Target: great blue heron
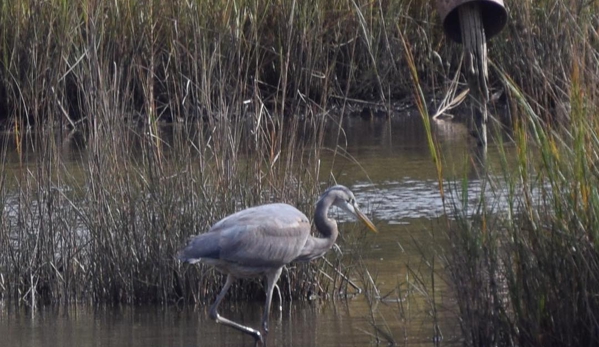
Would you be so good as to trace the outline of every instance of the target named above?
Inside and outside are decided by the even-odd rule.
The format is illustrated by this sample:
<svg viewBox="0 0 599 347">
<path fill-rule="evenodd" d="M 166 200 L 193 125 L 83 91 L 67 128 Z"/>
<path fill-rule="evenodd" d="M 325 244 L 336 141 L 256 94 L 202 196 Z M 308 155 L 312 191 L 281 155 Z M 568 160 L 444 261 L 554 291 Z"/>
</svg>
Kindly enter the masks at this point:
<svg viewBox="0 0 599 347">
<path fill-rule="evenodd" d="M 336 220 L 328 218 L 328 211 L 331 206 L 336 206 L 361 220 L 372 230 L 376 232 L 376 227 L 359 209 L 353 193 L 345 186 L 337 185 L 326 190 L 317 202 L 314 218 L 315 227 L 325 237 L 317 238 L 310 235 L 310 221 L 304 214 L 294 207 L 283 203 L 270 204 L 249 208 L 228 216 L 213 225 L 209 231 L 194 237 L 187 246 L 179 252 L 178 259 L 192 263 L 201 262 L 212 266 L 227 276 L 226 282 L 210 309 L 210 317 L 216 321 L 251 335 L 258 341 L 262 341 L 262 335 L 259 331 L 232 321 L 220 316 L 217 311 L 219 305 L 236 278 L 266 276 L 266 299 L 262 322 L 263 334 L 267 335 L 270 306 L 274 288 L 284 266 L 293 261 L 308 261 L 323 256 L 333 245 L 338 235 Z"/>
</svg>

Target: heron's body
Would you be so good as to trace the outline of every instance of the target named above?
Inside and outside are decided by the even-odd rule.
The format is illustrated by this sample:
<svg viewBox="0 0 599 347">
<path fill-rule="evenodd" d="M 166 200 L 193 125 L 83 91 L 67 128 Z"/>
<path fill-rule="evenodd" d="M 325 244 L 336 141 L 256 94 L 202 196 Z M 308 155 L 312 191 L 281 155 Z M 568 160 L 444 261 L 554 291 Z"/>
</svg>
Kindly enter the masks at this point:
<svg viewBox="0 0 599 347">
<path fill-rule="evenodd" d="M 292 206 L 280 203 L 263 205 L 246 209 L 231 215 L 214 224 L 210 230 L 193 238 L 187 247 L 180 251 L 178 259 L 192 263 L 201 262 L 214 267 L 219 271 L 228 275 L 226 282 L 209 313 L 215 320 L 254 336 L 257 341 L 262 339 L 260 332 L 218 316 L 217 308 L 230 286 L 236 278 L 264 276 L 267 281 L 266 291 L 267 295 L 263 323 L 264 332 L 267 332 L 268 318 L 273 289 L 285 265 L 295 261 L 308 261 L 323 255 L 332 247 L 338 235 L 336 222 L 327 216 L 329 207 L 335 205 L 363 220 L 371 229 L 377 230 L 368 218 L 359 211 L 353 193 L 343 186 L 335 186 L 328 189 L 318 201 L 314 218 L 315 225 L 323 237 L 317 238 L 310 235 L 311 228 L 309 219 L 301 212 Z"/>
<path fill-rule="evenodd" d="M 231 215 L 214 224 L 208 232 L 194 237 L 190 243 L 180 254 L 180 259 L 191 263 L 202 262 L 213 266 L 222 273 L 231 274 L 238 278 L 259 276 L 292 262 L 299 256 L 310 234 L 310 221 L 304 214 L 292 206 L 278 203 L 258 206 L 246 209 Z"/>
</svg>

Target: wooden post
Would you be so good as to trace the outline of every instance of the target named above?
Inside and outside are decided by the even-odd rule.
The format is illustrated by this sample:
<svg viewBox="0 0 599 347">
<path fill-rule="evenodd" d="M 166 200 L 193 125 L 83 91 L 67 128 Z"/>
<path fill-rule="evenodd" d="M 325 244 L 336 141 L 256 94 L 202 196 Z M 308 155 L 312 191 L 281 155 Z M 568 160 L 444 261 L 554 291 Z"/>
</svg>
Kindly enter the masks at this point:
<svg viewBox="0 0 599 347">
<path fill-rule="evenodd" d="M 487 84 L 488 79 L 487 62 L 487 50 L 485 34 L 482 20 L 481 7 L 479 2 L 474 1 L 462 5 L 458 8 L 460 21 L 462 42 L 464 46 L 465 64 L 465 72 L 471 93 L 475 101 L 473 108 L 473 123 L 471 120 L 472 134 L 478 138 L 478 145 L 482 146 L 486 148 L 487 144 L 487 106 L 489 95 Z"/>
</svg>

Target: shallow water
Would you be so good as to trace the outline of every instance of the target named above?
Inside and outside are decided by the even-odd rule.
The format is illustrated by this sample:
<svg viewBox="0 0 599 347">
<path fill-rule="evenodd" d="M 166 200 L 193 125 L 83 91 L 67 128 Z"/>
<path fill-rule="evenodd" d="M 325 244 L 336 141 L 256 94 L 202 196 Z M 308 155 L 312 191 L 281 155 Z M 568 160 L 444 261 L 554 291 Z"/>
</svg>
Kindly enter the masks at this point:
<svg viewBox="0 0 599 347">
<path fill-rule="evenodd" d="M 0 332 L 3 346 L 132 346 L 253 346 L 253 339 L 221 325 L 216 324 L 208 318 L 206 310 L 180 309 L 169 307 L 98 308 L 94 309 L 80 307 L 67 310 L 45 308 L 32 315 L 28 312 L 3 312 L 0 316 Z M 375 344 L 374 331 L 369 322 L 369 308 L 363 300 L 324 301 L 317 303 L 296 302 L 284 304 L 282 312 L 274 311 L 271 318 L 271 332 L 267 339 L 268 346 L 366 346 Z M 382 328 L 388 329 L 399 344 L 407 343 L 412 346 L 423 346 L 432 345 L 433 327 L 414 316 L 409 324 L 402 327 L 392 321 Z M 244 304 L 232 306 L 223 304 L 223 313 L 235 320 L 242 321 L 249 325 L 258 326 L 260 321 L 261 304 Z M 391 305 L 382 309 L 390 320 L 395 307 Z M 447 330 L 444 340 L 448 343 L 458 337 Z M 404 333 L 409 336 L 404 340 Z M 381 344 L 388 344 L 382 339 Z M 408 325 L 409 330 L 403 330 Z"/>
<path fill-rule="evenodd" d="M 419 116 L 407 116 L 388 121 L 384 119 L 365 120 L 358 118 L 346 119 L 341 141 L 348 145 L 333 158 L 334 149 L 322 152 L 322 172 L 327 172 L 331 166 L 337 182 L 350 187 L 363 207 L 380 229 L 379 234 L 366 234 L 350 221 L 341 224 L 340 250 L 347 256 L 353 256 L 356 246 L 368 273 L 355 273 L 353 280 L 371 294 L 336 299 L 283 303 L 282 311 L 273 310 L 268 341 L 269 346 L 350 346 L 387 345 L 389 341 L 412 346 L 449 345 L 458 343 L 460 338 L 455 305 L 438 261 L 434 256 L 436 247 L 443 247 L 445 240 L 442 232 L 446 213 L 440 194 L 435 166 L 431 159 L 423 126 Z M 102 307 L 41 308 L 37 312 L 0 306 L 0 346 L 226 346 L 253 345 L 252 339 L 227 327 L 216 324 L 208 318 L 207 307 L 128 307 L 124 308 Z M 479 190 L 478 169 L 469 159 L 474 155 L 463 124 L 450 122 L 432 124 L 449 169 L 470 178 L 470 189 L 474 194 Z M 220 312 L 223 316 L 253 327 L 260 327 L 263 302 L 228 302 L 224 300 Z M 274 307 L 280 305 L 275 298 Z"/>
</svg>

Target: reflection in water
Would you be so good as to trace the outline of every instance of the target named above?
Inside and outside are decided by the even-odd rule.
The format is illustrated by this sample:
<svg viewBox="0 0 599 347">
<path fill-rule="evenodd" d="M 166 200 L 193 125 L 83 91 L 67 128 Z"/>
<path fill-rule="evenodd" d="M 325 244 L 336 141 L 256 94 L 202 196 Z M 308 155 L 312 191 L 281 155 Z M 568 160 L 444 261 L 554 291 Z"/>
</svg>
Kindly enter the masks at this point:
<svg viewBox="0 0 599 347">
<path fill-rule="evenodd" d="M 386 345 L 386 335 L 398 344 L 427 346 L 440 339 L 434 332 L 433 308 L 437 310 L 438 325 L 444 346 L 459 339 L 459 331 L 453 310 L 455 306 L 444 280 L 436 280 L 434 292 L 431 287 L 430 267 L 422 266 L 435 255 L 435 249 L 444 238 L 431 234 L 432 226 L 438 226 L 445 213 L 438 186 L 437 175 L 427 147 L 426 136 L 419 117 L 415 115 L 390 119 L 376 119 L 346 118 L 336 147 L 337 129 L 332 129 L 328 136 L 327 150 L 321 152 L 321 172 L 332 173 L 336 181 L 349 187 L 379 227 L 379 234 L 360 239 L 355 246 L 357 229 L 349 225 L 341 225 L 340 248 L 346 257 L 358 255 L 368 272 L 351 274 L 356 283 L 370 292 L 378 292 L 382 300 L 371 304 L 364 294 L 353 299 L 284 303 L 282 312 L 272 312 L 269 346 L 364 346 L 379 342 Z M 106 308 L 42 308 L 34 315 L 24 310 L 16 311 L 0 305 L 0 334 L 3 338 L 2 345 L 13 346 L 226 346 L 253 345 L 252 338 L 215 323 L 208 316 L 207 308 L 154 307 Z M 480 191 L 480 168 L 473 164 L 471 149 L 463 125 L 457 123 L 433 124 L 433 130 L 441 146 L 447 171 L 470 178 L 469 191 L 473 197 Z M 261 326 L 262 300 L 250 303 L 224 301 L 221 315 L 250 326 Z M 68 135 L 64 151 L 74 159 L 85 154 L 85 142 L 74 135 Z M 324 186 L 329 186 L 333 177 L 319 177 Z M 34 141 L 29 141 L 30 150 L 42 146 Z M 422 275 L 422 282 L 414 282 L 413 275 Z M 3 145 L 10 147 L 11 140 L 5 140 Z M 352 248 L 360 247 L 360 251 L 353 253 Z"/>
</svg>

